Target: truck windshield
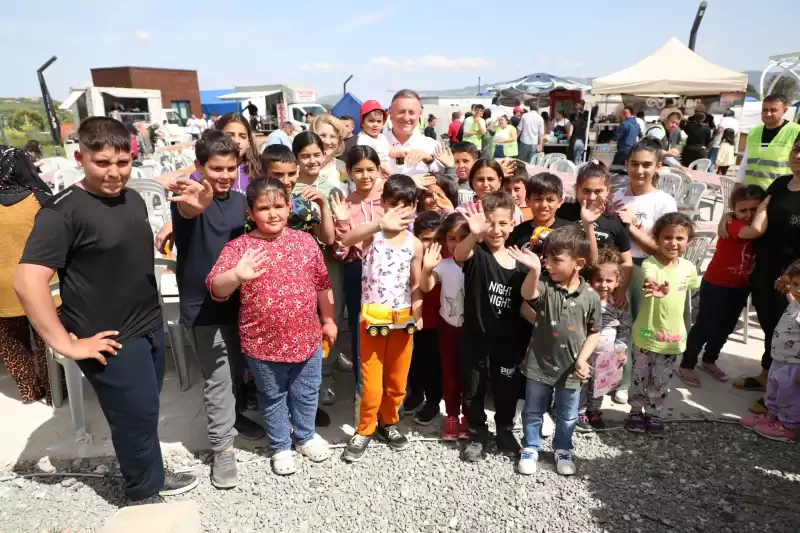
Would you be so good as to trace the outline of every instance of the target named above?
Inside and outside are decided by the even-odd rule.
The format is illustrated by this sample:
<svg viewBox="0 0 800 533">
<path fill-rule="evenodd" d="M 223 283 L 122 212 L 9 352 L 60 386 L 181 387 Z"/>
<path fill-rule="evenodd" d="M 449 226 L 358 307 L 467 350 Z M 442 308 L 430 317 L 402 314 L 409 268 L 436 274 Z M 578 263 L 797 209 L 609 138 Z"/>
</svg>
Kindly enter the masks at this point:
<svg viewBox="0 0 800 533">
<path fill-rule="evenodd" d="M 306 114 L 310 113 L 315 116 L 318 116 L 322 114 L 326 114 L 327 110 L 322 106 L 318 104 L 312 105 L 306 105 L 302 106 L 302 108 Z"/>
</svg>

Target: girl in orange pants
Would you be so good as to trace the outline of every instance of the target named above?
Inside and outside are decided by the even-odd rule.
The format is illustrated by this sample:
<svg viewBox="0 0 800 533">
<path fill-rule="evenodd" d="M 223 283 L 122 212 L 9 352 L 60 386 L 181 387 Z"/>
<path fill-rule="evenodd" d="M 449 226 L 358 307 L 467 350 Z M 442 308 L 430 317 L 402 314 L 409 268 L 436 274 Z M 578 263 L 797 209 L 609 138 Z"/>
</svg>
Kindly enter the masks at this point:
<svg viewBox="0 0 800 533">
<path fill-rule="evenodd" d="M 352 229 L 342 237 L 342 245 L 347 246 L 363 241 L 361 310 L 360 341 L 361 397 L 358 426 L 341 457 L 348 462 L 358 461 L 363 455 L 375 433 L 387 442 L 391 448 L 399 451 L 408 447 L 408 439 L 395 427 L 399 419 L 398 409 L 404 397 L 412 350 L 412 334 L 422 326 L 422 296 L 419 286 L 423 252 L 423 245 L 407 228 L 412 221 L 418 193 L 414 182 L 409 176 L 395 175 L 387 180 L 382 190 L 381 203 L 384 213 L 380 220 L 366 223 Z M 333 207 L 339 214 L 345 211 L 338 209 L 336 200 Z"/>
</svg>

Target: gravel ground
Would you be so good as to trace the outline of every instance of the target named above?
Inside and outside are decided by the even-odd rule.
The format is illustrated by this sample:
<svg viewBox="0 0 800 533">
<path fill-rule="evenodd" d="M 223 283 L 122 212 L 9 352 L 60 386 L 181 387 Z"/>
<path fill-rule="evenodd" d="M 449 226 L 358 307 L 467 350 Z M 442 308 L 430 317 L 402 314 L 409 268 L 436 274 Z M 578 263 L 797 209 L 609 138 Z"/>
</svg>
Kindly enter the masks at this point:
<svg viewBox="0 0 800 533">
<path fill-rule="evenodd" d="M 579 473 L 569 478 L 556 475 L 549 446 L 540 457 L 539 472 L 530 478 L 517 475 L 512 460 L 491 453 L 482 464 L 462 463 L 455 445 L 438 442 L 417 442 L 400 454 L 374 444 L 360 463 L 347 466 L 337 456 L 323 464 L 305 462 L 301 471 L 284 479 L 271 473 L 266 455 L 240 451 L 240 486 L 230 491 L 217 491 L 208 483 L 209 456 L 167 456 L 167 463 L 175 469 L 194 469 L 201 477 L 200 487 L 182 497 L 198 503 L 206 532 L 373 532 L 503 531 L 518 532 L 725 532 L 800 532 L 800 446 L 769 441 L 735 425 L 704 423 L 671 424 L 669 437 L 657 439 L 614 431 L 598 434 L 575 434 Z M 0 533 L 93 532 L 125 502 L 116 474 L 118 466 L 111 460 L 78 460 L 62 462 L 17 465 L 13 470 L 19 474 L 48 471 L 108 474 L 101 478 L 39 477 L 0 481 Z"/>
</svg>

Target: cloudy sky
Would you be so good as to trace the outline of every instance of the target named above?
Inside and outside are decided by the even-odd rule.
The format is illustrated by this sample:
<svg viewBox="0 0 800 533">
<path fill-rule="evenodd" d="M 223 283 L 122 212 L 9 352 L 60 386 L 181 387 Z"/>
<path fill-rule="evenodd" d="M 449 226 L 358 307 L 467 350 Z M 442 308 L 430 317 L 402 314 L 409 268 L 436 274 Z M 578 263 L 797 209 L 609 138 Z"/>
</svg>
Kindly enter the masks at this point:
<svg viewBox="0 0 800 533">
<path fill-rule="evenodd" d="M 207 0 L 138 0 L 132 3 L 107 0 L 72 0 L 11 1 L 2 11 L 0 22 L 0 50 L 5 51 L 0 97 L 39 95 L 35 70 L 53 54 L 59 60 L 46 71 L 48 84 L 55 99 L 65 98 L 70 87 L 90 85 L 90 68 L 132 65 L 198 70 L 200 89 L 228 89 L 238 85 L 289 83 L 311 85 L 322 95 L 337 93 L 348 74 L 355 76 L 348 88 L 363 99 L 380 97 L 391 91 L 407 86 L 418 90 L 449 89 L 476 84 L 479 76 L 484 83 L 502 81 L 537 72 L 586 77 L 602 76 L 635 63 L 675 35 L 686 44 L 698 0 L 674 0 L 664 3 L 623 0 L 605 1 L 527 2 L 472 0 L 321 1 Z M 711 0 L 698 37 L 697 52 L 713 62 L 738 70 L 761 70 L 770 55 L 800 51 L 800 40 L 791 28 L 798 4 L 789 0 Z"/>
</svg>

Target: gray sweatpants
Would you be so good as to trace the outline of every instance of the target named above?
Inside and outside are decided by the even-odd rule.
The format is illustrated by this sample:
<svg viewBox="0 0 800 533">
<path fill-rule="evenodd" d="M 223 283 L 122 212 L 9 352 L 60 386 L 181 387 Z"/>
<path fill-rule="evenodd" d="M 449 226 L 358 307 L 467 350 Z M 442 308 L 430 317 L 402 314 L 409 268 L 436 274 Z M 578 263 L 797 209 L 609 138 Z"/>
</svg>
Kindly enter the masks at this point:
<svg viewBox="0 0 800 533">
<path fill-rule="evenodd" d="M 241 396 L 241 392 L 246 364 L 241 348 L 237 325 L 229 326 L 196 326 L 189 328 L 189 338 L 201 367 L 204 380 L 204 401 L 207 419 L 209 441 L 214 452 L 221 452 L 231 447 L 238 432 L 234 429 L 236 417 L 237 394 Z"/>
<path fill-rule="evenodd" d="M 668 387 L 681 356 L 676 354 L 672 355 L 660 354 L 639 348 L 633 344 L 632 349 L 633 353 L 632 382 L 629 391 L 629 404 L 632 408 L 631 412 L 639 413 L 643 409 L 647 415 L 662 416 L 668 392 Z"/>
</svg>

